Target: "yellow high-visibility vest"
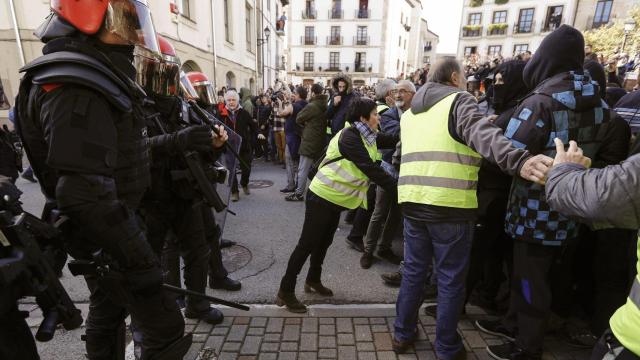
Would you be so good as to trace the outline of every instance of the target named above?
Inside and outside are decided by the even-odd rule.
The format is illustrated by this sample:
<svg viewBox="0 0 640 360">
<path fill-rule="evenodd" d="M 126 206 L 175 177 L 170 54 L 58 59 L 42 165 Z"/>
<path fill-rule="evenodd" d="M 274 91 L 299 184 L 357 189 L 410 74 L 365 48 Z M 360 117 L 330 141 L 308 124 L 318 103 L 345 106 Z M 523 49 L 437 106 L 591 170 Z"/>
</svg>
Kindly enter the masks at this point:
<svg viewBox="0 0 640 360">
<path fill-rule="evenodd" d="M 338 144 L 342 130 L 332 138 L 326 152 L 325 159 L 321 164 L 309 187 L 318 196 L 330 202 L 349 209 L 354 209 L 361 206 L 367 209 L 367 191 L 369 187 L 369 178 L 352 162 L 344 158 L 338 161 L 332 162 L 327 164 L 330 160 L 342 156 L 339 150 Z M 379 156 L 376 144 L 369 145 L 361 135 L 361 139 L 372 161 L 376 161 Z"/>
<path fill-rule="evenodd" d="M 627 302 L 614 313 L 610 320 L 610 326 L 613 333 L 620 343 L 627 349 L 636 355 L 640 357 L 640 237 L 638 237 L 637 250 L 638 259 L 636 267 L 637 271 Z"/>
<path fill-rule="evenodd" d="M 478 153 L 451 137 L 448 126 L 450 112 L 457 93 L 453 93 L 440 101 L 427 111 L 419 114 L 413 114 L 410 110 L 404 113 L 401 118 L 401 135 L 402 151 L 401 164 L 398 183 L 398 199 L 399 203 L 407 202 L 455 208 L 467 208 L 472 209 L 478 207 L 476 191 L 479 171 L 482 158 Z"/>
</svg>

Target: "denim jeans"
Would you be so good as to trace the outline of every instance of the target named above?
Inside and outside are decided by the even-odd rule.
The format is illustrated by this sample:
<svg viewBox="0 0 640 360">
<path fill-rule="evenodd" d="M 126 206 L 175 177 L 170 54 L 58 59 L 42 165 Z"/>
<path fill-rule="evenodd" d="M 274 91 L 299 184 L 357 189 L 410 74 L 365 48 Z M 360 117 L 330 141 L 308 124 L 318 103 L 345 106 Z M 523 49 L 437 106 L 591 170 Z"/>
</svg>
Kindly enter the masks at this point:
<svg viewBox="0 0 640 360">
<path fill-rule="evenodd" d="M 437 358 L 447 360 L 452 359 L 463 347 L 461 339 L 457 332 L 457 326 L 465 298 L 465 282 L 474 227 L 473 223 L 427 223 L 404 219 L 404 265 L 401 286 L 396 305 L 395 338 L 400 341 L 411 341 L 416 337 L 418 311 L 423 301 L 423 289 L 432 259 L 435 258 L 435 272 L 437 277 L 438 299 L 435 347 Z"/>
<path fill-rule="evenodd" d="M 285 160 L 287 179 L 287 189 L 294 190 L 296 189 L 297 179 L 298 168 L 298 164 L 299 160 L 295 160 L 290 153 L 288 144 L 285 148 Z"/>
<path fill-rule="evenodd" d="M 304 156 L 305 155 L 300 155 L 297 177 L 297 187 L 295 193 L 302 196 L 305 192 L 307 187 L 308 178 L 309 171 L 314 162 L 312 158 Z"/>
</svg>

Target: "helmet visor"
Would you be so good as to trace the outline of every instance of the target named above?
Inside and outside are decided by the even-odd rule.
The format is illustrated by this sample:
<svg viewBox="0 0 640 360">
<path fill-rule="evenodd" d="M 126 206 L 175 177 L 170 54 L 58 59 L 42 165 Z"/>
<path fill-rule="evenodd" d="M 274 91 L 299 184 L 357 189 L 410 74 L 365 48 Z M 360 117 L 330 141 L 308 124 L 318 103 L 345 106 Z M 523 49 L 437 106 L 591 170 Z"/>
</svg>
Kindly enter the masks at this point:
<svg viewBox="0 0 640 360">
<path fill-rule="evenodd" d="M 170 96 L 178 94 L 180 70 L 180 65 L 175 63 L 165 61 L 161 59 L 159 55 L 140 47 L 136 47 L 134 54 L 134 64 L 136 68 L 136 82 L 145 89 L 146 93 L 151 93 L 163 96 Z"/>
<path fill-rule="evenodd" d="M 193 88 L 194 87 L 197 94 L 197 98 L 205 105 L 213 105 L 215 102 L 215 96 L 214 89 L 212 85 L 209 81 L 200 81 L 202 82 L 197 82 L 193 84 Z"/>
<path fill-rule="evenodd" d="M 145 0 L 110 0 L 105 17 L 104 26 L 104 31 L 109 33 L 120 39 L 122 43 L 141 46 L 155 52 L 159 52 L 159 47 L 150 11 Z"/>
<path fill-rule="evenodd" d="M 185 98 L 189 100 L 193 100 L 198 99 L 198 94 L 187 77 L 185 72 L 184 71 L 180 71 L 180 87 L 182 91 Z"/>
</svg>

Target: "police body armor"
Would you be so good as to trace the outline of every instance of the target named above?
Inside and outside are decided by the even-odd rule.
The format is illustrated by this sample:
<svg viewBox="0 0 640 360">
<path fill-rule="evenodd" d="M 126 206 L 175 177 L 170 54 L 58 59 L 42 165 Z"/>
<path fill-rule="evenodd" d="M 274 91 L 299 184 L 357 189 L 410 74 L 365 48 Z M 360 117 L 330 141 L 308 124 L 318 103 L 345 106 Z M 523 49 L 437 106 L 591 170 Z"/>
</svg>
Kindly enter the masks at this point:
<svg viewBox="0 0 640 360">
<path fill-rule="evenodd" d="M 65 152 L 71 154 L 83 154 L 87 156 L 103 158 L 106 164 L 113 169 L 119 198 L 133 208 L 137 208 L 143 193 L 150 183 L 150 158 L 144 117 L 141 108 L 141 100 L 145 94 L 133 82 L 109 64 L 109 59 L 101 53 L 78 40 L 67 38 L 60 38 L 49 42 L 43 49 L 43 55 L 19 70 L 26 74 L 21 84 L 19 92 L 19 112 L 24 118 L 16 122 L 19 126 L 18 130 L 23 140 L 25 150 L 33 164 L 37 176 L 42 182 L 42 188 L 48 198 L 54 198 L 58 175 L 45 163 L 50 150 L 44 140 L 43 130 L 39 121 L 39 114 L 34 114 L 36 97 L 41 86 L 57 86 L 69 84 L 87 87 L 101 94 L 120 114 L 115 124 L 118 142 L 116 152 L 98 147 L 91 147 L 84 143 L 71 138 L 66 144 L 70 147 L 77 146 Z M 74 107 L 71 121 L 81 121 L 88 108 L 89 104 L 79 100 Z"/>
</svg>

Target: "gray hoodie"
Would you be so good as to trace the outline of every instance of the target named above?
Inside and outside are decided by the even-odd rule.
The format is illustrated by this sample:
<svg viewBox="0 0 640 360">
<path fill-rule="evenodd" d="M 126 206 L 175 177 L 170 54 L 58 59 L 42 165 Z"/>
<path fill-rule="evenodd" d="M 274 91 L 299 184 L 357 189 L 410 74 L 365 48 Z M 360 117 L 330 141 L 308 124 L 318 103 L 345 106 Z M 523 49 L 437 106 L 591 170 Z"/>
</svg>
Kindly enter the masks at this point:
<svg viewBox="0 0 640 360">
<path fill-rule="evenodd" d="M 457 141 L 470 147 L 484 158 L 498 166 L 502 171 L 511 175 L 517 175 L 524 162 L 531 156 L 528 151 L 516 148 L 512 144 L 503 134 L 503 131 L 488 120 L 479 108 L 475 98 L 469 93 L 452 86 L 428 81 L 414 96 L 411 105 L 412 113 L 419 114 L 427 111 L 437 103 L 451 94 L 458 93 L 449 120 L 449 134 Z M 406 216 L 415 220 L 430 222 L 443 221 L 457 222 L 474 220 L 476 216 L 476 209 L 457 209 L 411 203 L 403 205 L 403 211 Z"/>
</svg>

